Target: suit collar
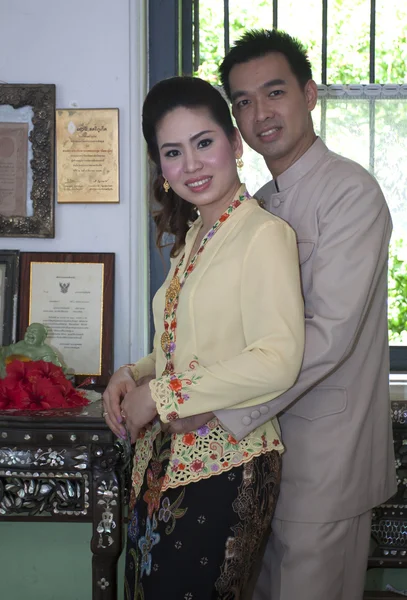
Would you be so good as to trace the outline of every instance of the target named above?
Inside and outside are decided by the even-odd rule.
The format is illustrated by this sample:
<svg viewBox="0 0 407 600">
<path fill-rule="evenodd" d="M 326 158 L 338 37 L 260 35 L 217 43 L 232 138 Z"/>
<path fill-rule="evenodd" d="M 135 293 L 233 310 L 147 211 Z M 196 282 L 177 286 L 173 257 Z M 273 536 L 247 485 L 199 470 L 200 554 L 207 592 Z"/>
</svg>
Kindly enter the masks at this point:
<svg viewBox="0 0 407 600">
<path fill-rule="evenodd" d="M 272 180 L 274 191 L 277 192 L 276 182 L 277 182 L 278 192 L 283 192 L 295 184 L 317 164 L 325 153 L 329 151 L 327 147 L 321 139 L 318 137 L 309 149 L 292 165 L 284 172 L 277 177 L 276 181 Z"/>
</svg>

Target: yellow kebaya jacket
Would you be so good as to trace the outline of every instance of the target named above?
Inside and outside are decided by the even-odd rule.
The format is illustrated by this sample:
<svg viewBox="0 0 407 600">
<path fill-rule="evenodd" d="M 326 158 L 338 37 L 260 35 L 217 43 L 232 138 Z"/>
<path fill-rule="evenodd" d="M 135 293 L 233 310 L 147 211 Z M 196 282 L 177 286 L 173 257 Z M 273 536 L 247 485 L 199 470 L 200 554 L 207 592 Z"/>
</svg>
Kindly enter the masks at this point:
<svg viewBox="0 0 407 600">
<path fill-rule="evenodd" d="M 186 280 L 180 294 L 177 315 L 176 349 L 173 357 L 175 374 L 162 375 L 166 363 L 160 340 L 164 327 L 164 311 L 165 293 L 181 255 L 173 259 L 167 278 L 152 301 L 156 334 L 153 352 L 133 365 L 132 369 L 135 379 L 148 375 L 156 375 L 149 385 L 162 422 L 223 408 L 250 407 L 255 411 L 257 406 L 280 395 L 294 384 L 300 369 L 304 347 L 304 308 L 301 292 L 297 246 L 294 232 L 284 221 L 262 209 L 255 199 L 249 198 L 242 203 L 208 242 L 193 271 Z M 271 450 L 283 451 L 277 420 L 272 419 L 238 442 L 214 419 L 193 433 L 172 435 L 171 456 L 164 482 L 165 489 L 212 476 L 251 460 L 255 456 Z M 136 494 L 140 488 L 147 464 L 151 457 L 152 443 L 159 428 L 158 424 L 137 441 L 133 477 Z M 189 256 L 201 224 L 199 217 L 186 236 L 185 253 Z M 243 185 L 236 195 L 246 192 Z M 187 259 L 181 269 L 189 267 Z"/>
</svg>

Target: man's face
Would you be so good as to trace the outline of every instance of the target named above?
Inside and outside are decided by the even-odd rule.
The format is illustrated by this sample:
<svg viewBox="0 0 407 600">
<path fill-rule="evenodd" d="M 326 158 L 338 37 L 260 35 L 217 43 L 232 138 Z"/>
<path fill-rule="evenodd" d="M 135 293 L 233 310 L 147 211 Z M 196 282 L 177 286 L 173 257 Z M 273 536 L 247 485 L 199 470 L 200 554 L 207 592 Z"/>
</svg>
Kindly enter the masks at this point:
<svg viewBox="0 0 407 600">
<path fill-rule="evenodd" d="M 245 63 L 235 65 L 231 70 L 229 76 L 233 114 L 243 137 L 247 144 L 263 156 L 270 171 L 276 177 L 287 169 L 311 146 L 315 138 L 310 113 L 315 106 L 317 98 L 317 88 L 312 80 L 308 81 L 304 89 L 302 89 L 287 60 L 281 53 L 274 52 Z"/>
</svg>

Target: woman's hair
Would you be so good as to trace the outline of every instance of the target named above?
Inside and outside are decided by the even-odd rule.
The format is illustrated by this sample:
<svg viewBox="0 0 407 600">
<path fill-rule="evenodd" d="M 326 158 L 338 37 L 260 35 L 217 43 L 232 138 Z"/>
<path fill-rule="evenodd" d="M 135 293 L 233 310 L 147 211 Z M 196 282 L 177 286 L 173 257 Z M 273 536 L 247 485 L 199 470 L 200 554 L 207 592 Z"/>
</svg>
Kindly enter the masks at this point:
<svg viewBox="0 0 407 600">
<path fill-rule="evenodd" d="M 162 119 L 170 112 L 179 107 L 190 108 L 202 108 L 207 109 L 211 117 L 224 131 L 227 137 L 232 141 L 235 135 L 235 130 L 228 105 L 218 90 L 204 80 L 187 76 L 177 76 L 158 82 L 149 92 L 144 102 L 142 116 L 142 124 L 143 134 L 147 144 L 149 155 L 156 167 L 153 184 L 154 201 L 160 207 L 152 213 L 156 226 L 156 244 L 161 250 L 165 245 L 165 234 L 172 234 L 175 238 L 170 255 L 176 257 L 184 243 L 189 224 L 198 217 L 194 206 L 180 197 L 171 188 L 167 194 L 163 188 L 164 179 L 162 175 L 159 150 L 157 142 L 157 129 Z"/>
</svg>

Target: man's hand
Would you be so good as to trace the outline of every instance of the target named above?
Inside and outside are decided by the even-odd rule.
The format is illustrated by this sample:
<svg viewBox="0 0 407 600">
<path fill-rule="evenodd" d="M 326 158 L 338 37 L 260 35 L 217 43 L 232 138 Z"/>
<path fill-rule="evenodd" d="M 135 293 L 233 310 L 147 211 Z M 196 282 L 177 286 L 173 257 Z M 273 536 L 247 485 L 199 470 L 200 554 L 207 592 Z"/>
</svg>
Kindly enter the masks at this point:
<svg viewBox="0 0 407 600">
<path fill-rule="evenodd" d="M 209 412 L 201 414 L 183 418 L 172 421 L 168 424 L 162 424 L 162 429 L 171 433 L 185 433 L 197 430 L 200 427 L 204 425 L 209 421 L 215 417 L 214 412 Z"/>
<path fill-rule="evenodd" d="M 131 435 L 131 444 L 135 443 L 139 433 L 143 429 L 151 423 L 157 414 L 156 404 L 152 398 L 150 388 L 148 383 L 143 383 L 133 389 L 125 395 L 121 405 L 122 416 L 124 415 L 126 427 Z"/>
<path fill-rule="evenodd" d="M 126 440 L 126 430 L 122 425 L 123 419 L 120 413 L 120 404 L 125 395 L 137 387 L 137 383 L 133 378 L 132 373 L 129 367 L 125 366 L 120 368 L 113 374 L 103 395 L 104 416 L 107 424 L 114 434 L 118 437 Z"/>
</svg>

